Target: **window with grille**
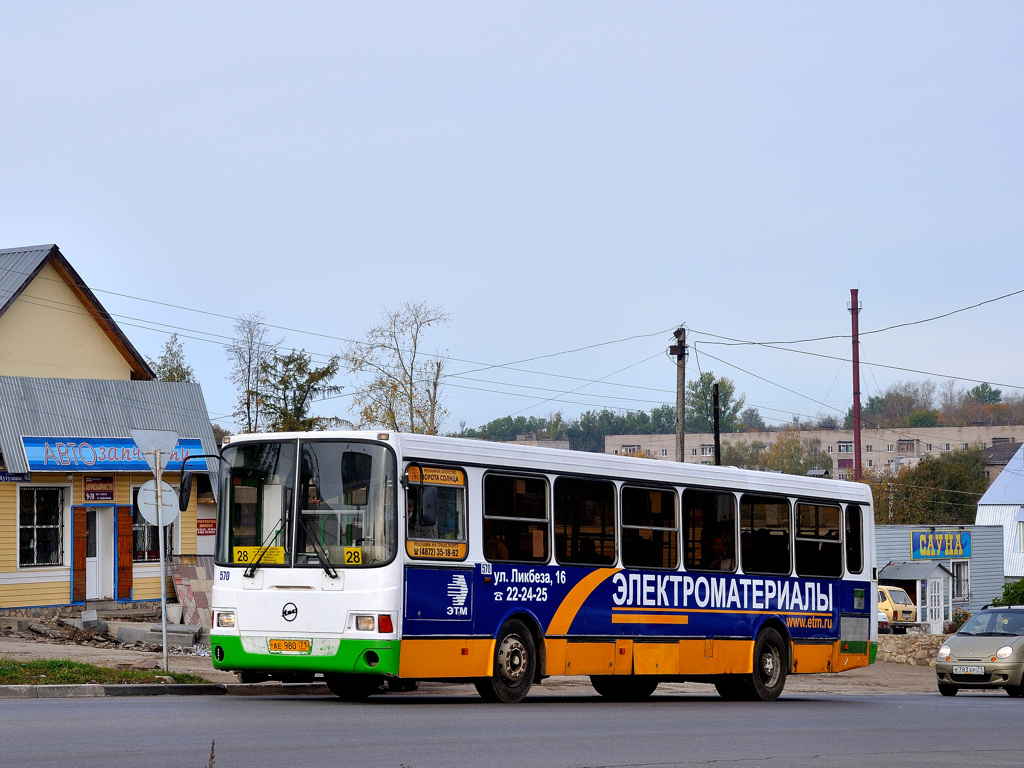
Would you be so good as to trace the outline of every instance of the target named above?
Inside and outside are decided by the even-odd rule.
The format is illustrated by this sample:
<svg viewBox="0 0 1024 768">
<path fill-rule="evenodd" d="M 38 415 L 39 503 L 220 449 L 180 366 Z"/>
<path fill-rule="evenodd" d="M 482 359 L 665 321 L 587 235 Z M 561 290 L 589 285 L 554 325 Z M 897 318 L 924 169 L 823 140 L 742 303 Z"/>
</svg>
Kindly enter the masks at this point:
<svg viewBox="0 0 1024 768">
<path fill-rule="evenodd" d="M 58 566 L 63 564 L 63 531 L 64 489 L 59 487 L 21 487 L 19 495 L 19 566 L 25 567 L 44 566 Z"/>
</svg>

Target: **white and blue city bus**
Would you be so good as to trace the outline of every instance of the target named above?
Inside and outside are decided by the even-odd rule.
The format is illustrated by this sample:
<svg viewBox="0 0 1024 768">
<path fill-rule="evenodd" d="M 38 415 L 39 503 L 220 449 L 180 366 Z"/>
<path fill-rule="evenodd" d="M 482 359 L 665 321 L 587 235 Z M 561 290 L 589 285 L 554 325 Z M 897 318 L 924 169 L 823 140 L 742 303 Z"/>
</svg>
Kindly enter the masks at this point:
<svg viewBox="0 0 1024 768">
<path fill-rule="evenodd" d="M 337 696 L 356 701 L 387 687 L 399 690 L 421 680 L 472 681 L 485 700 L 517 702 L 548 675 L 587 675 L 600 695 L 621 700 L 643 699 L 663 681 L 706 681 L 727 699 L 773 700 L 781 694 L 788 674 L 840 672 L 873 662 L 876 638 L 873 510 L 870 489 L 861 483 L 395 432 L 317 432 L 248 435 L 229 438 L 222 451 L 211 645 L 214 667 L 239 672 L 243 678 L 303 679 L 320 673 Z"/>
</svg>

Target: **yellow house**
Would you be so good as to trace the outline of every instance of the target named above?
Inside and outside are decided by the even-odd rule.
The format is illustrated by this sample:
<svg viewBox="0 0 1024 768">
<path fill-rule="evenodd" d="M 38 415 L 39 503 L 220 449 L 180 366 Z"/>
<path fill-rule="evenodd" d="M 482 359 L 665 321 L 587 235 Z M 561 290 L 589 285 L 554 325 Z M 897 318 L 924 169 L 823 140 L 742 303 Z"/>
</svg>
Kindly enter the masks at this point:
<svg viewBox="0 0 1024 768">
<path fill-rule="evenodd" d="M 164 480 L 176 486 L 183 457 L 218 453 L 199 384 L 155 381 L 151 369 L 54 244 L 28 248 L 0 250 L 0 613 L 28 613 L 56 606 L 112 604 L 122 606 L 160 598 L 159 533 L 139 512 L 137 501 L 141 487 L 154 476 L 131 435 L 133 430 L 157 430 L 179 435 Z M 202 492 L 165 532 L 166 553 L 178 559 L 196 555 L 215 526 L 196 508 Z M 187 469 L 215 475 L 217 467 L 192 459 Z M 213 492 L 205 475 L 199 475 L 200 491 Z"/>
</svg>

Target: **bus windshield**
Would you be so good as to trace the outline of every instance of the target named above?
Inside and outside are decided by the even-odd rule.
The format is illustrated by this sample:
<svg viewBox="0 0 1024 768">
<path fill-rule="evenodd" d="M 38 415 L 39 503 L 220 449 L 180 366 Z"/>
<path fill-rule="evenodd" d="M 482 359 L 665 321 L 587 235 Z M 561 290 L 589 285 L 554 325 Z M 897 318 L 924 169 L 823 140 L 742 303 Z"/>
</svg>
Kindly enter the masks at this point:
<svg viewBox="0 0 1024 768">
<path fill-rule="evenodd" d="M 255 567 L 347 567 L 383 564 L 394 559 L 396 518 L 394 492 L 395 461 L 386 447 L 366 443 L 308 439 L 299 446 L 294 441 L 240 442 L 224 448 L 225 465 L 222 480 L 221 506 L 216 561 L 221 564 Z"/>
</svg>

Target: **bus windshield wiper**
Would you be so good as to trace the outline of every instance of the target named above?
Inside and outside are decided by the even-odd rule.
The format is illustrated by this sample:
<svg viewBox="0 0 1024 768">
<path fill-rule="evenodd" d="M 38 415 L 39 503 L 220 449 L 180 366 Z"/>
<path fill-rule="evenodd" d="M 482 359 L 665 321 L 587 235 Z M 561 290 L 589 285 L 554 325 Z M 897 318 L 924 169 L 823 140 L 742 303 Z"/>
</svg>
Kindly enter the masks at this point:
<svg viewBox="0 0 1024 768">
<path fill-rule="evenodd" d="M 247 578 L 252 578 L 255 574 L 257 569 L 263 558 L 270 548 L 269 542 L 273 541 L 281 529 L 284 522 L 283 518 L 265 539 L 258 552 L 256 557 L 244 572 L 243 576 Z"/>
<path fill-rule="evenodd" d="M 310 527 L 310 522 L 305 516 L 300 513 L 300 517 L 308 538 L 312 542 L 320 561 L 321 567 L 330 578 L 334 579 L 338 577 L 337 572 L 332 563 L 315 530 Z"/>
</svg>

